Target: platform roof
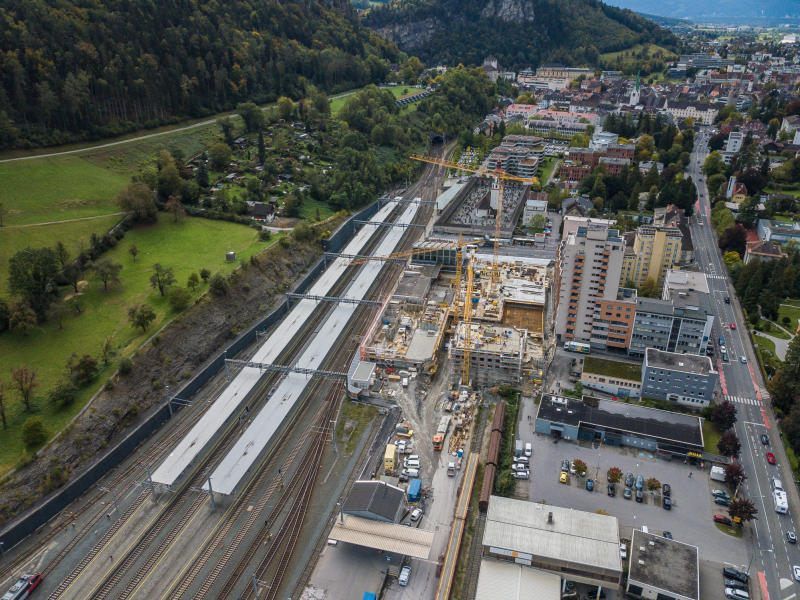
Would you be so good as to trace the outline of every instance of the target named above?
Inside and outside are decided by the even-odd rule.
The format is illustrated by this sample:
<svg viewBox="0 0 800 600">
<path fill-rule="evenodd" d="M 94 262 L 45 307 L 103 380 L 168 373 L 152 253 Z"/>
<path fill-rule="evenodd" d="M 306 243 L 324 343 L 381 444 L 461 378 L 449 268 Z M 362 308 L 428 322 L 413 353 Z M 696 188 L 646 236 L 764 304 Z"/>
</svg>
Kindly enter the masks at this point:
<svg viewBox="0 0 800 600">
<path fill-rule="evenodd" d="M 274 390 L 266 404 L 253 419 L 251 423 L 211 475 L 213 490 L 224 495 L 232 494 L 242 479 L 260 456 L 306 389 L 310 379 L 306 374 L 289 373 Z M 356 304 L 336 304 L 314 337 L 309 340 L 305 350 L 296 362 L 296 366 L 307 369 L 319 369 L 357 309 Z M 376 261 L 370 261 L 362 266 L 354 281 L 344 294 L 346 298 L 363 299 L 387 263 Z M 389 230 L 378 245 L 373 254 L 377 256 L 384 256 L 393 253 L 407 229 L 402 227 L 394 227 Z M 410 204 L 396 221 L 402 224 L 410 224 L 417 212 L 419 204 Z"/>
<path fill-rule="evenodd" d="M 203 450 L 222 426 L 240 406 L 263 375 L 258 369 L 244 368 L 236 375 L 182 440 L 174 448 L 152 475 L 153 483 L 171 486 L 178 480 L 186 469 Z M 277 328 L 267 338 L 252 358 L 253 362 L 268 364 L 273 363 L 315 310 L 317 302 L 313 300 L 305 299 L 298 302 Z M 308 292 L 312 295 L 326 296 L 350 264 L 351 259 L 337 257 L 321 275 Z M 343 254 L 359 254 L 377 231 L 376 227 L 362 227 L 344 249 Z M 386 220 L 396 206 L 397 202 L 389 202 L 377 212 L 373 220 L 380 221 Z"/>
<path fill-rule="evenodd" d="M 408 526 L 381 522 L 345 514 L 340 516 L 336 521 L 328 537 L 335 540 L 356 545 L 400 554 L 420 559 L 428 559 L 431 551 L 434 536 L 434 532 Z"/>
</svg>

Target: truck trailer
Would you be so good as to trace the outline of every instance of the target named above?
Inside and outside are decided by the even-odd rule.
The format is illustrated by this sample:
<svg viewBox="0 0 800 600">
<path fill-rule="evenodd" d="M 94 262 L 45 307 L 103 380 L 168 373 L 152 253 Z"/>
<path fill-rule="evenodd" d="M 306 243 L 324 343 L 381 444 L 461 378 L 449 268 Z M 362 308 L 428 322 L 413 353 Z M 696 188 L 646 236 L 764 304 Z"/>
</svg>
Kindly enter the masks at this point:
<svg viewBox="0 0 800 600">
<path fill-rule="evenodd" d="M 434 451 L 442 451 L 445 438 L 449 429 L 451 418 L 450 416 L 442 416 L 432 440 Z"/>
</svg>

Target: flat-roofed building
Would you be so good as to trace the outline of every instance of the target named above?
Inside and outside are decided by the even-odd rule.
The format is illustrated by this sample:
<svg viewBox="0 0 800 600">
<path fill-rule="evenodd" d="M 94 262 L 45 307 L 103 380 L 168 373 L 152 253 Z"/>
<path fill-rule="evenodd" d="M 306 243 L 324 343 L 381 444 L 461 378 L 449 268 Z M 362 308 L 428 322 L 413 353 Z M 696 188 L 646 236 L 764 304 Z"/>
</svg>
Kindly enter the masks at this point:
<svg viewBox="0 0 800 600">
<path fill-rule="evenodd" d="M 619 550 L 619 525 L 616 517 L 491 495 L 482 543 L 484 556 L 532 567 L 553 573 L 577 582 L 616 588 L 621 582 L 622 568 Z"/>
<path fill-rule="evenodd" d="M 637 363 L 612 360 L 593 356 L 584 357 L 583 368 L 580 381 L 585 390 L 600 392 L 619 397 L 639 397 L 641 392 L 641 381 L 642 373 L 641 364 Z"/>
<path fill-rule="evenodd" d="M 636 311 L 637 291 L 631 288 L 620 288 L 616 300 L 601 299 L 596 302 L 590 344 L 601 349 L 627 351 L 630 345 Z"/>
<path fill-rule="evenodd" d="M 539 600 L 561 600 L 561 578 L 555 574 L 521 565 L 485 557 L 481 562 L 475 600 L 524 600 L 532 598 Z"/>
<path fill-rule="evenodd" d="M 568 440 L 593 442 L 600 441 L 605 445 L 633 447 L 659 454 L 684 458 L 688 456 L 702 456 L 704 446 L 701 417 L 670 411 L 649 408 L 641 405 L 585 396 L 580 400 L 545 394 L 540 401 L 535 424 L 536 432 Z"/>
<path fill-rule="evenodd" d="M 678 227 L 659 227 L 648 225 L 643 225 L 638 228 L 635 235 L 631 252 L 626 254 L 621 277 L 623 285 L 640 287 L 650 279 L 654 280 L 658 288 L 662 286 L 667 272 L 681 261 L 683 235 Z"/>
<path fill-rule="evenodd" d="M 642 397 L 664 400 L 695 409 L 704 408 L 710 404 L 719 379 L 719 373 L 715 371 L 710 357 L 666 352 L 649 347 L 646 351 L 642 379 Z"/>
<path fill-rule="evenodd" d="M 669 599 L 674 600 L 700 600 L 699 581 L 699 552 L 697 547 L 664 537 L 634 529 L 631 540 L 628 575 L 625 591 L 630 597 L 651 600 Z"/>
</svg>

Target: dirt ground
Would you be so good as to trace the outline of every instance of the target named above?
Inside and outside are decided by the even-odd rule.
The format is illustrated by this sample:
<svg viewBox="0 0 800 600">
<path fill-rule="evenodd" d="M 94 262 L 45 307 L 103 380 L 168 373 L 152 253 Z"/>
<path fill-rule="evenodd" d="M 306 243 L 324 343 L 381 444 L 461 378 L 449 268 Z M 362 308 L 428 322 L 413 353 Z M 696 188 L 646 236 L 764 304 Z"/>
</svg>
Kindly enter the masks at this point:
<svg viewBox="0 0 800 600">
<path fill-rule="evenodd" d="M 43 488 L 56 466 L 60 466 L 69 478 L 89 466 L 102 450 L 116 443 L 152 408 L 164 400 L 166 384 L 175 390 L 192 376 L 197 368 L 255 321 L 265 316 L 281 294 L 304 272 L 310 267 L 322 251 L 319 242 L 300 243 L 292 240 L 289 248 L 277 244 L 258 257 L 256 262 L 247 264 L 231 276 L 229 293 L 220 298 L 209 294 L 163 330 L 137 352 L 134 358 L 132 371 L 126 376 L 116 376 L 77 419 L 52 443 L 38 452 L 35 459 L 6 478 L 0 485 L 0 525 L 30 507 L 51 489 Z"/>
</svg>

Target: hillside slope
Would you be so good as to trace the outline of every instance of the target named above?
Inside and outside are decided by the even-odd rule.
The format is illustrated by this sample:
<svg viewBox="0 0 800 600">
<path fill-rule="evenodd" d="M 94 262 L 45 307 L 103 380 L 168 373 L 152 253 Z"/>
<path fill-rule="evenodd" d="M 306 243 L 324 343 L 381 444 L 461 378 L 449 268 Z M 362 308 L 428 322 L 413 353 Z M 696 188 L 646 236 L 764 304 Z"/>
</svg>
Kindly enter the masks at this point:
<svg viewBox="0 0 800 600">
<path fill-rule="evenodd" d="M 782 22 L 797 22 L 800 17 L 800 4 L 795 0 L 606 0 L 611 4 L 636 11 L 674 18 L 705 22 L 734 23 L 746 23 L 754 21 L 763 24 Z"/>
<path fill-rule="evenodd" d="M 395 42 L 404 50 L 416 54 L 429 63 L 458 64 L 479 64 L 488 54 L 497 57 L 503 67 L 515 69 L 550 62 L 558 62 L 570 65 L 597 65 L 600 53 L 617 51 L 642 43 L 655 43 L 673 50 L 676 44 L 675 36 L 630 11 L 608 6 L 596 0 L 410 0 L 398 5 L 373 10 L 366 16 L 366 23 L 383 36 Z"/>
<path fill-rule="evenodd" d="M 355 18 L 323 1 L 279 2 L 272 0 L 238 0 L 234 2 L 212 2 L 193 0 L 6 0 L 0 11 L 0 148 L 49 144 L 111 135 L 141 127 L 227 110 L 244 100 L 271 101 L 281 95 L 298 96 L 306 79 L 332 93 L 381 80 L 398 57 L 397 49 L 365 28 Z"/>
</svg>

